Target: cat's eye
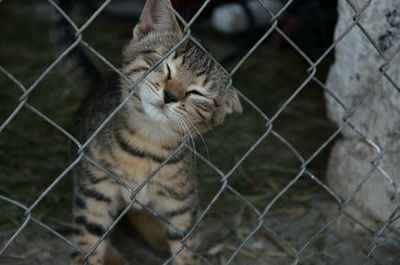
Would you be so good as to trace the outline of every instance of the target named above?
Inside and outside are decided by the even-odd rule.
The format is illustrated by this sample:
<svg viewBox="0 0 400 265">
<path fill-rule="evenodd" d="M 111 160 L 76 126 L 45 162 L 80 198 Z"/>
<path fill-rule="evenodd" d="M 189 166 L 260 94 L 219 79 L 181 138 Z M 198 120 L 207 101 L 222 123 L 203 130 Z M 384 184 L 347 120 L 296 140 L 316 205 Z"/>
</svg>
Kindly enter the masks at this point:
<svg viewBox="0 0 400 265">
<path fill-rule="evenodd" d="M 167 70 L 167 80 L 170 80 L 171 78 L 171 72 L 170 68 L 168 64 L 166 64 Z"/>
<path fill-rule="evenodd" d="M 200 92 L 196 90 L 191 90 L 186 92 L 186 96 L 189 96 L 190 94 L 199 95 L 197 96 L 207 97 L 207 96 Z"/>
</svg>

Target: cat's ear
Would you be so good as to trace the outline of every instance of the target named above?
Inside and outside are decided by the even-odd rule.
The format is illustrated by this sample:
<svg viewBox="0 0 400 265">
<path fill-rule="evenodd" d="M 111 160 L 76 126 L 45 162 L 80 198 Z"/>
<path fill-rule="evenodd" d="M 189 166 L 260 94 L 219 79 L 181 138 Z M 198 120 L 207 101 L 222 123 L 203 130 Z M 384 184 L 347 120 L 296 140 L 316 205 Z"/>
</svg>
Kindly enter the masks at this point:
<svg viewBox="0 0 400 265">
<path fill-rule="evenodd" d="M 228 88 L 226 92 L 223 95 L 223 101 L 222 101 L 225 112 L 227 114 L 236 113 L 234 112 L 240 113 L 244 110 L 243 109 L 239 99 L 238 94 L 234 88 Z"/>
<path fill-rule="evenodd" d="M 140 19 L 138 23 L 135 27 L 133 33 L 134 39 L 139 40 L 151 32 L 173 32 L 178 34 L 182 34 L 181 30 L 177 21 L 175 15 L 172 10 L 172 6 L 170 0 L 147 0 L 143 9 Z"/>
</svg>

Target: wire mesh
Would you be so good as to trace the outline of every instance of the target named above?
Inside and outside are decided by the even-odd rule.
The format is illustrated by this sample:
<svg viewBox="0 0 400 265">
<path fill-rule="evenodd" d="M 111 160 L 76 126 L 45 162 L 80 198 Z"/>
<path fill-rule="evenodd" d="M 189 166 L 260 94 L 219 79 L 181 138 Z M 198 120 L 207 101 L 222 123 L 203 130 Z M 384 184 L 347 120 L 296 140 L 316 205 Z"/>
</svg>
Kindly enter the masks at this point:
<svg viewBox="0 0 400 265">
<path fill-rule="evenodd" d="M 104 56 L 84 40 L 83 34 L 87 29 L 105 9 L 112 0 L 105 0 L 83 25 L 79 27 L 53 0 L 47 0 L 49 4 L 74 28 L 76 40 L 52 62 L 30 87 L 26 87 L 4 67 L 0 67 L 1 72 L 20 89 L 19 103 L 0 127 L 0 133 L 9 125 L 22 109 L 27 109 L 60 132 L 77 147 L 76 157 L 33 202 L 29 205 L 25 205 L 9 197 L 0 194 L 0 200 L 19 208 L 24 211 L 24 220 L 15 232 L 0 247 L 0 255 L 4 254 L 29 223 L 34 223 L 45 229 L 77 251 L 86 259 L 91 255 L 133 205 L 137 205 L 183 236 L 181 247 L 169 256 L 163 264 L 171 264 L 172 260 L 187 246 L 186 241 L 198 227 L 223 193 L 231 193 L 247 206 L 257 218 L 257 224 L 247 234 L 223 264 L 232 264 L 255 234 L 262 230 L 269 234 L 273 239 L 291 258 L 291 264 L 304 264 L 301 259 L 303 254 L 338 218 L 345 216 L 361 226 L 371 236 L 370 244 L 363 249 L 364 254 L 357 264 L 367 264 L 367 260 L 381 265 L 374 257 L 374 252 L 380 244 L 381 240 L 390 231 L 390 227 L 399 217 L 400 203 L 387 220 L 376 230 L 364 225 L 363 220 L 351 215 L 348 206 L 374 172 L 379 171 L 396 192 L 395 197 L 400 198 L 399 189 L 395 180 L 381 165 L 382 158 L 400 137 L 400 130 L 382 147 L 352 124 L 352 117 L 364 101 L 376 88 L 379 81 L 384 79 L 390 82 L 396 90 L 400 91 L 398 86 L 387 73 L 393 60 L 400 52 L 400 46 L 389 56 L 382 54 L 378 46 L 365 28 L 360 22 L 360 18 L 371 4 L 372 0 L 366 1 L 362 7 L 358 8 L 349 0 L 345 0 L 354 13 L 353 21 L 326 50 L 318 59 L 312 60 L 280 29 L 278 20 L 294 0 L 287 1 L 281 10 L 275 14 L 268 10 L 263 1 L 259 0 L 259 3 L 271 17 L 270 26 L 260 38 L 227 74 L 232 79 L 238 70 L 261 44 L 273 33 L 279 34 L 308 65 L 307 76 L 274 114 L 270 117 L 242 91 L 238 91 L 241 98 L 263 118 L 265 125 L 264 132 L 240 157 L 232 168 L 225 172 L 201 154 L 193 150 L 198 158 L 206 164 L 220 179 L 220 186 L 206 207 L 202 211 L 191 229 L 185 234 L 156 212 L 136 199 L 136 195 L 163 167 L 176 154 L 183 148 L 191 148 L 184 142 L 164 161 L 134 190 L 122 178 L 105 168 L 86 154 L 85 149 L 98 134 L 122 108 L 134 94 L 136 85 L 160 64 L 188 38 L 205 51 L 210 57 L 215 58 L 192 36 L 191 27 L 211 1 L 205 1 L 188 23 L 173 9 L 183 26 L 184 37 L 139 78 L 133 82 L 126 76 Z M 119 76 L 130 84 L 131 90 L 130 95 L 111 113 L 85 142 L 81 142 L 65 129 L 29 103 L 29 96 L 50 72 L 78 45 L 83 45 L 89 53 L 101 60 Z M 85 253 L 65 236 L 51 228 L 42 221 L 32 216 L 32 211 L 81 160 L 85 160 L 112 178 L 131 194 L 130 202 L 116 218 L 97 243 L 92 246 L 90 251 Z M 344 110 L 343 122 L 320 146 L 310 157 L 303 157 L 297 149 L 274 129 L 274 123 L 291 102 L 299 95 L 310 82 L 315 82 L 324 92 L 335 100 Z M 352 106 L 347 106 L 342 99 L 329 89 L 317 78 L 316 73 L 319 65 L 327 56 L 354 28 L 359 29 L 381 57 L 383 63 L 377 66 L 379 73 Z M 300 246 L 296 247 L 276 233 L 266 224 L 265 219 L 274 205 L 301 179 L 308 177 L 326 192 L 337 204 L 339 211 L 333 216 Z M 283 144 L 298 160 L 300 165 L 291 181 L 283 188 L 260 210 L 229 183 L 230 178 L 261 143 L 268 138 L 273 138 Z M 310 172 L 308 168 L 310 164 L 342 131 L 345 127 L 349 127 L 375 150 L 376 156 L 370 163 L 369 172 L 361 181 L 345 201 L 320 179 Z M 213 264 L 208 258 L 193 249 L 204 263 Z"/>
</svg>

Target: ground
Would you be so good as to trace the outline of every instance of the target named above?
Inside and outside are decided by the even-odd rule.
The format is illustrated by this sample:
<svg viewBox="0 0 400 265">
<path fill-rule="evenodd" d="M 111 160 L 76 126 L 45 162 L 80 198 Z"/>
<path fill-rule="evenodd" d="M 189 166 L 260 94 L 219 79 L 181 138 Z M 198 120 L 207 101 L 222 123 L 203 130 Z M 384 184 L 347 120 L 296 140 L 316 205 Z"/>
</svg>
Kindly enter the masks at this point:
<svg viewBox="0 0 400 265">
<path fill-rule="evenodd" d="M 196 236 L 199 240 L 199 252 L 213 264 L 224 264 L 247 235 L 253 231 L 261 221 L 270 231 L 260 228 L 241 250 L 232 263 L 241 265 L 292 264 L 291 252 L 276 240 L 272 234 L 277 234 L 298 250 L 325 224 L 338 212 L 338 206 L 332 197 L 319 185 L 305 174 L 272 207 L 264 219 L 259 219 L 252 209 L 228 189 L 223 192 L 196 230 Z M 69 141 L 54 128 L 39 118 L 27 108 L 23 108 L 6 128 L 0 132 L 0 194 L 30 206 L 72 160 L 68 155 Z M 2 37 L 0 41 L 0 64 L 28 88 L 56 57 L 49 39 L 49 9 L 46 1 L 32 1 L 28 3 L 18 0 L 1 2 L 0 19 L 2 27 Z M 306 61 L 292 48 L 269 48 L 267 37 L 266 44 L 261 45 L 248 59 L 234 76 L 234 85 L 241 91 L 265 113 L 271 118 L 308 76 Z M 237 191 L 259 211 L 263 210 L 273 199 L 299 172 L 300 162 L 293 152 L 277 137 L 269 134 L 228 179 L 229 187 Z M 310 82 L 304 88 L 284 110 L 273 123 L 273 129 L 296 148 L 306 160 L 336 130 L 325 116 L 323 90 L 314 82 Z M 246 102 L 243 114 L 232 116 L 224 126 L 206 135 L 205 140 L 208 151 L 200 141 L 197 149 L 226 174 L 267 129 L 266 121 Z M 312 243 L 301 255 L 299 264 L 308 265 L 342 264 L 353 265 L 364 255 L 372 239 L 371 234 L 343 214 L 330 228 L 318 235 Z M 0 264 L 14 265 L 21 264 L 37 265 L 68 264 L 70 246 L 34 223 L 30 222 L 27 226 L 0 258 Z M 72 130 L 80 102 L 55 68 L 41 81 L 30 96 L 28 102 L 68 131 Z M 128 41 L 135 19 L 131 23 L 100 16 L 84 33 L 84 39 L 116 66 L 120 65 L 122 47 Z M 61 234 L 68 236 L 71 228 L 72 177 L 68 173 L 44 198 L 33 210 L 32 215 Z M 161 264 L 166 258 L 155 254 L 125 225 L 121 223 L 113 233 L 112 238 L 128 259 L 136 264 L 151 265 Z M 244 36 L 224 36 L 211 31 L 206 21 L 199 21 L 193 28 L 194 33 L 210 50 L 217 58 L 222 58 L 231 50 L 244 44 Z M 200 186 L 202 210 L 207 206 L 222 185 L 220 176 L 201 160 L 197 158 L 197 170 Z M 0 247 L 10 237 L 23 222 L 24 211 L 0 199 Z M 21 92 L 5 75 L 0 75 L 0 122 L 4 122 L 17 105 Z M 394 236 L 393 243 L 389 240 L 382 241 L 373 256 L 363 264 L 399 265 L 399 245 Z M 323 182 L 330 144 L 306 168 Z M 332 59 L 330 54 L 318 67 L 317 75 L 319 79 L 324 80 Z M 94 59 L 104 75 L 111 70 L 98 60 Z M 87 19 L 90 15 L 82 11 L 79 21 Z M 231 70 L 237 59 L 224 64 Z M 367 224 L 375 229 L 381 224 Z"/>
</svg>

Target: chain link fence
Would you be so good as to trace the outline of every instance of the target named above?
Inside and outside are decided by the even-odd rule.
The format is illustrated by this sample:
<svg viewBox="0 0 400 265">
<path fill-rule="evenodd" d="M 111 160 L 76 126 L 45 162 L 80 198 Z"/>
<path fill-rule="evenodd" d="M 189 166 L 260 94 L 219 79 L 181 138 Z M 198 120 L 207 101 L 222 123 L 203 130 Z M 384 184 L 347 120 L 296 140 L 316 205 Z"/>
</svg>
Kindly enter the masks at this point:
<svg viewBox="0 0 400 265">
<path fill-rule="evenodd" d="M 222 194 L 229 193 L 246 206 L 256 217 L 256 225 L 247 231 L 239 243 L 232 251 L 226 260 L 221 261 L 217 264 L 237 264 L 238 255 L 246 251 L 246 246 L 259 231 L 264 231 L 274 243 L 290 260 L 290 264 L 320 264 L 317 257 L 310 263 L 302 261 L 304 253 L 340 218 L 344 216 L 357 225 L 368 235 L 369 244 L 362 247 L 363 254 L 355 264 L 389 264 L 375 257 L 373 252 L 381 246 L 382 240 L 386 237 L 393 239 L 390 235 L 398 233 L 391 226 L 399 217 L 399 204 L 388 219 L 377 228 L 372 228 L 363 220 L 353 214 L 347 207 L 365 183 L 369 181 L 369 176 L 376 171 L 381 172 L 396 191 L 395 197 L 399 197 L 399 191 L 394 178 L 380 166 L 380 162 L 385 154 L 396 142 L 400 136 L 399 132 L 382 148 L 354 125 L 351 118 L 365 99 L 375 88 L 377 82 L 371 82 L 371 86 L 364 91 L 360 101 L 352 106 L 347 106 L 342 99 L 324 85 L 324 81 L 317 79 L 317 70 L 321 63 L 347 35 L 354 28 L 359 28 L 380 55 L 380 50 L 368 32 L 360 22 L 360 18 L 373 1 L 366 1 L 362 8 L 357 8 L 350 0 L 346 0 L 354 15 L 352 24 L 337 38 L 333 42 L 319 58 L 313 60 L 304 52 L 280 29 L 278 20 L 282 15 L 295 1 L 289 0 L 278 13 L 273 13 L 266 7 L 264 1 L 259 1 L 260 7 L 264 8 L 266 16 L 270 16 L 270 26 L 260 38 L 227 74 L 233 79 L 239 69 L 261 44 L 272 34 L 277 34 L 287 42 L 308 64 L 307 77 L 294 91 L 273 115 L 269 116 L 247 96 L 245 91 L 238 91 L 240 98 L 258 113 L 264 121 L 264 133 L 242 154 L 233 167 L 226 171 L 222 170 L 205 156 L 194 150 L 198 159 L 206 164 L 219 179 L 219 186 L 217 191 L 202 210 L 193 227 L 183 238 L 181 247 L 162 263 L 169 264 L 185 248 L 187 240 L 202 223 Z M 190 20 L 186 21 L 173 9 L 177 17 L 183 26 L 183 39 L 156 63 L 140 78 L 133 82 L 128 78 L 104 56 L 84 40 L 84 32 L 108 6 L 112 0 L 105 0 L 100 6 L 82 26 L 78 26 L 53 0 L 49 0 L 48 4 L 61 14 L 75 30 L 76 41 L 59 55 L 29 87 L 25 86 L 4 67 L 0 67 L 0 71 L 20 89 L 19 103 L 9 116 L 1 123 L 0 132 L 4 130 L 23 109 L 27 109 L 55 128 L 76 145 L 78 150 L 75 158 L 31 204 L 25 205 L 11 197 L 0 194 L 0 200 L 19 208 L 24 212 L 24 221 L 8 239 L 0 244 L 0 256 L 6 253 L 8 249 L 30 223 L 35 223 L 69 246 L 71 250 L 75 249 L 85 258 L 89 257 L 102 241 L 108 236 L 114 227 L 135 203 L 178 233 L 182 233 L 159 214 L 137 200 L 135 196 L 163 167 L 181 148 L 191 148 L 185 142 L 166 160 L 155 169 L 137 189 L 133 189 L 120 178 L 86 155 L 85 149 L 102 129 L 135 93 L 135 86 L 176 49 L 184 41 L 189 39 L 202 49 L 211 57 L 213 56 L 192 36 L 191 27 L 211 1 L 206 0 Z M 107 117 L 90 138 L 81 143 L 68 131 L 32 105 L 29 96 L 41 83 L 46 76 L 78 45 L 84 46 L 88 52 L 99 59 L 132 86 L 131 94 Z M 86 254 L 63 234 L 46 224 L 46 218 L 41 219 L 33 216 L 32 212 L 38 205 L 69 173 L 83 158 L 119 183 L 131 194 L 131 203 L 125 207 L 98 242 Z M 346 112 L 342 123 L 320 146 L 310 157 L 303 157 L 295 146 L 274 129 L 274 123 L 291 102 L 312 82 L 316 83 L 325 93 L 343 107 Z M 271 229 L 266 222 L 271 209 L 294 186 L 306 177 L 323 189 L 334 202 L 338 209 L 334 215 L 330 217 L 302 244 L 296 247 Z M 273 138 L 287 148 L 298 160 L 300 164 L 294 177 L 272 198 L 260 209 L 230 183 L 230 178 L 259 145 L 267 138 Z M 324 179 L 316 176 L 309 170 L 309 166 L 319 154 L 326 149 L 345 127 L 349 127 L 376 150 L 376 157 L 371 162 L 370 173 L 357 186 L 349 197 L 344 200 L 324 182 Z M 381 55 L 385 63 L 376 66 L 380 73 L 374 80 L 387 79 L 399 93 L 400 89 L 387 73 L 391 62 L 400 51 L 400 46 L 391 57 Z M 216 264 L 201 252 L 193 250 L 204 264 Z M 268 250 L 260 248 L 260 252 Z M 347 234 L 351 237 L 351 231 Z M 321 252 L 325 247 L 321 246 Z M 253 264 L 250 262 L 241 264 Z"/>
</svg>

